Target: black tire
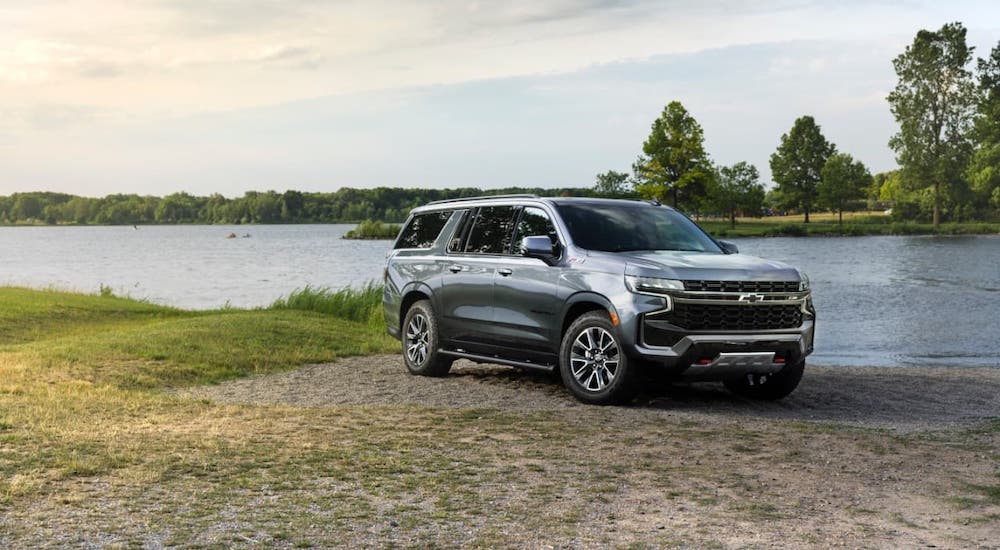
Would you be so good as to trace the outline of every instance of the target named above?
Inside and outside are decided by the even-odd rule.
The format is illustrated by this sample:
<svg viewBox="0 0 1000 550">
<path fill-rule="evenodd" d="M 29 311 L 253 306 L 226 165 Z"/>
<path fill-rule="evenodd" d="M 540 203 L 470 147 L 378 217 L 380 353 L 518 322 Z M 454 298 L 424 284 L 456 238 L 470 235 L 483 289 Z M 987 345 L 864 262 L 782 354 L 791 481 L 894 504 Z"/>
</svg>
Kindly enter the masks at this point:
<svg viewBox="0 0 1000 550">
<path fill-rule="evenodd" d="M 606 312 L 596 311 L 583 314 L 573 322 L 563 336 L 559 357 L 559 371 L 564 384 L 581 402 L 602 405 L 629 403 L 635 396 L 638 388 L 636 382 L 636 365 L 632 364 L 623 349 L 615 327 Z"/>
<path fill-rule="evenodd" d="M 787 365 L 779 372 L 769 375 L 747 375 L 740 378 L 725 381 L 724 385 L 730 391 L 741 396 L 757 400 L 777 400 L 785 397 L 794 391 L 800 382 L 804 372 L 805 360 L 792 364 Z"/>
<path fill-rule="evenodd" d="M 417 375 L 437 377 L 447 375 L 454 359 L 439 353 L 439 338 L 438 327 L 431 303 L 427 300 L 422 300 L 414 303 L 406 313 L 402 327 L 401 335 L 403 359 L 410 373 Z"/>
</svg>

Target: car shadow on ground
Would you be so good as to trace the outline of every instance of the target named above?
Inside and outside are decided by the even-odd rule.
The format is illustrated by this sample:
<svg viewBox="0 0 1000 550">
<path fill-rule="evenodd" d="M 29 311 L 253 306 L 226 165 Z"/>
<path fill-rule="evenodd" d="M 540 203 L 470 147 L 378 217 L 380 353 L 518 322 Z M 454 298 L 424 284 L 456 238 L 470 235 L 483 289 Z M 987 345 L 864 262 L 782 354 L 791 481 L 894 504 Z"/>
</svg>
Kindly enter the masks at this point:
<svg viewBox="0 0 1000 550">
<path fill-rule="evenodd" d="M 629 408 L 654 411 L 683 411 L 733 417 L 817 421 L 899 429 L 942 429 L 975 425 L 987 421 L 1000 419 L 1000 371 L 992 369 L 839 367 L 807 367 L 803 380 L 794 393 L 779 401 L 755 401 L 729 393 L 721 383 L 671 383 L 643 381 L 643 389 Z M 522 392 L 539 392 L 554 400 L 553 407 L 565 407 L 573 398 L 554 374 L 492 366 L 455 369 L 453 376 L 466 377 L 486 386 L 504 386 Z"/>
</svg>

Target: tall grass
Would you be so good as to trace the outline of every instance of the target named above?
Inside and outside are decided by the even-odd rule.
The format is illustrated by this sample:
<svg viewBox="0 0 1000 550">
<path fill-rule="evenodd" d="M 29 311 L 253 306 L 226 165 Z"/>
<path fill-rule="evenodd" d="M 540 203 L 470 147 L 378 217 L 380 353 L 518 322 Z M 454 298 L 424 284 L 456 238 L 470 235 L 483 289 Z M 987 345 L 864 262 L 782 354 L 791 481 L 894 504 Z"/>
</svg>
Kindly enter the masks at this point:
<svg viewBox="0 0 1000 550">
<path fill-rule="evenodd" d="M 382 285 L 370 281 L 360 288 L 347 287 L 335 290 L 329 288 L 308 286 L 294 291 L 286 297 L 275 301 L 269 308 L 277 310 L 297 310 L 318 312 L 348 320 L 365 323 L 370 326 L 384 328 L 384 322 L 382 312 Z"/>
</svg>

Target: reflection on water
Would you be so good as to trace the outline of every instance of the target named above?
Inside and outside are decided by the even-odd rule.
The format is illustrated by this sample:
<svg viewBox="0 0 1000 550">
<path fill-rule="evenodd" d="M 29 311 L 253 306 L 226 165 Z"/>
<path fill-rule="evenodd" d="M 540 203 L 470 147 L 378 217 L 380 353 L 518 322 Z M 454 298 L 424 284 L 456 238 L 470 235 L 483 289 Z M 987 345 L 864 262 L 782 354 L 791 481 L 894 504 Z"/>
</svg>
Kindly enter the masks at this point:
<svg viewBox="0 0 1000 550">
<path fill-rule="evenodd" d="M 810 275 L 818 317 L 817 349 L 811 360 L 816 364 L 879 365 L 949 365 L 1000 366 L 1000 236 L 969 236 L 965 237 L 902 237 L 745 239 L 738 241 L 742 252 L 789 262 L 800 267 Z"/>
<path fill-rule="evenodd" d="M 929 366 L 1000 366 L 1000 236 L 966 237 L 898 237 L 734 239 L 743 253 L 784 261 L 802 268 L 811 278 L 818 315 L 817 348 L 811 363 L 832 365 Z M 211 308 L 229 304 L 240 307 L 262 306 L 305 285 L 340 287 L 379 279 L 388 242 L 341 240 L 349 225 L 296 225 L 292 226 L 192 226 L 0 228 L 0 284 L 66 288 L 96 293 L 102 283 L 120 293 L 187 308 Z M 250 234 L 250 238 L 226 239 L 229 234 Z"/>
</svg>

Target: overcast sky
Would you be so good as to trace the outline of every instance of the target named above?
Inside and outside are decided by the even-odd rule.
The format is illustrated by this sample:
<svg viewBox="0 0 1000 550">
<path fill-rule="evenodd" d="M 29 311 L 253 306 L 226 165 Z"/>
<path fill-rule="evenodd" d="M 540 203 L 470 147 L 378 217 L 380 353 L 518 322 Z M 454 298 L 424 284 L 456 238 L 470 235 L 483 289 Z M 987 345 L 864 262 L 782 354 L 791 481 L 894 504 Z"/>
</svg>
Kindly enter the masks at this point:
<svg viewBox="0 0 1000 550">
<path fill-rule="evenodd" d="M 995 1 L 968 2 L 759 0 L 646 1 L 583 0 L 389 2 L 297 0 L 0 0 L 0 194 L 32 190 L 52 190 L 92 196 L 114 193 L 167 194 L 178 191 L 233 196 L 254 189 L 333 191 L 340 187 L 407 186 L 591 186 L 598 171 L 628 170 L 657 115 L 670 100 L 680 100 L 704 127 L 707 149 L 717 163 L 751 161 L 769 180 L 768 157 L 798 116 L 813 115 L 830 141 L 879 172 L 895 166 L 886 142 L 896 128 L 884 98 L 896 82 L 891 63 L 921 28 L 936 29 L 950 20 L 964 22 L 981 57 L 1000 41 L 1000 12 Z"/>
</svg>

